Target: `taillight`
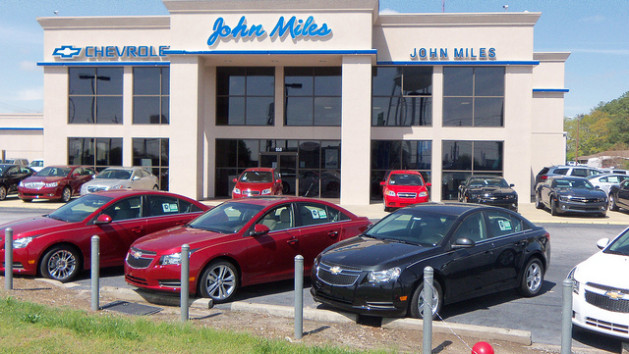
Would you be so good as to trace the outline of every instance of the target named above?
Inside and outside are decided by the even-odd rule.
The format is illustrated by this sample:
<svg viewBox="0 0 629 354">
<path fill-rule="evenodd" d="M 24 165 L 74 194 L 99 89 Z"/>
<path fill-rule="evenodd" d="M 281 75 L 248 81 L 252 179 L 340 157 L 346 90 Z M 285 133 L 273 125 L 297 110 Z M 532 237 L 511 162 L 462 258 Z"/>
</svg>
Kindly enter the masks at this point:
<svg viewBox="0 0 629 354">
<path fill-rule="evenodd" d="M 547 175 L 543 175 L 539 178 L 542 180 L 545 180 L 549 177 Z"/>
</svg>

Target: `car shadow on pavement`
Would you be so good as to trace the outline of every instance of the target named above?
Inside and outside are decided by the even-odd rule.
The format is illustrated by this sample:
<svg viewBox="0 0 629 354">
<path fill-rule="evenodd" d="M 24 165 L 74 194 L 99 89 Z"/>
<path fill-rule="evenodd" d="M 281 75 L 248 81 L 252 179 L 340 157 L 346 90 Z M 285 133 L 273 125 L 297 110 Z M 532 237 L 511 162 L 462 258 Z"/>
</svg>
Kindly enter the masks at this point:
<svg viewBox="0 0 629 354">
<path fill-rule="evenodd" d="M 622 340 L 614 337 L 601 334 L 584 330 L 579 327 L 573 325 L 572 334 L 573 342 L 575 341 L 584 345 L 592 347 L 598 349 L 608 351 L 614 353 L 622 353 Z"/>
</svg>

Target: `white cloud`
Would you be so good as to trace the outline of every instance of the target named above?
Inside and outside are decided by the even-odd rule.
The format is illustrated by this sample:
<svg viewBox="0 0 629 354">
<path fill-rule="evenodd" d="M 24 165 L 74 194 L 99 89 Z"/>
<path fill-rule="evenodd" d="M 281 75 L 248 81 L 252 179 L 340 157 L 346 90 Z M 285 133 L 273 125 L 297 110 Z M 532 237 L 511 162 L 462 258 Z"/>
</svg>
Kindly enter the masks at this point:
<svg viewBox="0 0 629 354">
<path fill-rule="evenodd" d="M 37 65 L 37 63 L 32 61 L 21 61 L 19 64 L 20 70 L 30 72 L 35 72 L 40 70 L 40 69 Z"/>
<path fill-rule="evenodd" d="M 35 88 L 33 89 L 24 89 L 17 91 L 15 100 L 18 101 L 29 101 L 42 100 L 43 98 L 43 88 Z"/>
<path fill-rule="evenodd" d="M 603 23 L 607 20 L 606 19 L 603 15 L 594 15 L 592 16 L 591 16 L 580 19 L 580 22 L 589 23 L 591 24 L 596 23 Z"/>
</svg>

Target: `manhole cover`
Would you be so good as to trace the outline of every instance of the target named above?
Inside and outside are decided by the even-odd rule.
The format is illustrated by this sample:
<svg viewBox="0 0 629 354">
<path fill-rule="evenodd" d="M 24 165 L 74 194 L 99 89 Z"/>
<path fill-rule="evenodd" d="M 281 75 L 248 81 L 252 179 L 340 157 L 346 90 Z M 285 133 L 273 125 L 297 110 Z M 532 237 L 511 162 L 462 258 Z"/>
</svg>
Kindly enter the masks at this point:
<svg viewBox="0 0 629 354">
<path fill-rule="evenodd" d="M 162 308 L 123 301 L 115 301 L 101 307 L 101 309 L 106 310 L 115 311 L 127 314 L 136 315 L 151 315 L 159 312 L 163 310 Z"/>
</svg>

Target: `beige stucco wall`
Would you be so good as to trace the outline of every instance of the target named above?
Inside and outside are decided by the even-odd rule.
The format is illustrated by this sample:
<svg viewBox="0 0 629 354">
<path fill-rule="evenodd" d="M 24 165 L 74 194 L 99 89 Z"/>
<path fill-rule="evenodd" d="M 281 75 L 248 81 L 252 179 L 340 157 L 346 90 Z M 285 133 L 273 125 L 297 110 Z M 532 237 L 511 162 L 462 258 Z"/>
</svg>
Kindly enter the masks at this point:
<svg viewBox="0 0 629 354">
<path fill-rule="evenodd" d="M 2 156 L 3 151 L 6 159 L 19 158 L 26 158 L 30 161 L 43 158 L 43 114 L 16 113 L 14 114 L 0 114 L 0 160 Z"/>
</svg>

